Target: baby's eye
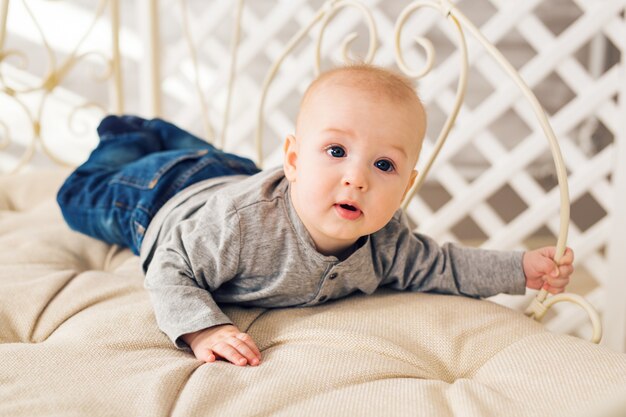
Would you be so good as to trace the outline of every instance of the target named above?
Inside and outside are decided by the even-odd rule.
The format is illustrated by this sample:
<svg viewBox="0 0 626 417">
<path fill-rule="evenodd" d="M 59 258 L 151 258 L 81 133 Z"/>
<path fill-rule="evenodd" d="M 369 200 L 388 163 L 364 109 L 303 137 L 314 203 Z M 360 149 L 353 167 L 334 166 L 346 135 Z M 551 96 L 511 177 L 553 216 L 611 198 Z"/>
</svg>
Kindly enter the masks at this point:
<svg viewBox="0 0 626 417">
<path fill-rule="evenodd" d="M 383 159 L 375 162 L 375 166 L 382 171 L 386 172 L 390 172 L 393 171 L 394 167 L 392 163 L 388 160 Z"/>
<path fill-rule="evenodd" d="M 345 151 L 342 147 L 338 146 L 331 146 L 326 149 L 327 154 L 335 158 L 341 158 L 345 156 Z"/>
</svg>

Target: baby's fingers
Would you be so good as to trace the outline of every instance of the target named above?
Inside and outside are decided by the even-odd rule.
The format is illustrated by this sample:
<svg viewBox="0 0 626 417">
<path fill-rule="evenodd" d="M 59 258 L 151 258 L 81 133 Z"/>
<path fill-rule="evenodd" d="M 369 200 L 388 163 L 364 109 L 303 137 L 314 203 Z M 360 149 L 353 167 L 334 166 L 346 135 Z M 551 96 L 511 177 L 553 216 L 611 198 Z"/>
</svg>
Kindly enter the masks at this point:
<svg viewBox="0 0 626 417">
<path fill-rule="evenodd" d="M 574 270 L 574 267 L 570 264 L 566 265 L 563 265 L 559 266 L 559 276 L 562 277 L 567 277 L 571 276 Z"/>
<path fill-rule="evenodd" d="M 567 286 L 569 282 L 569 278 L 550 278 L 546 281 L 549 286 L 550 286 L 554 288 L 565 288 L 565 286 Z"/>
<path fill-rule="evenodd" d="M 543 288 L 551 294 L 556 294 L 563 293 L 565 289 L 565 287 L 563 286 L 553 286 L 547 283 L 545 283 L 543 287 Z"/>
<path fill-rule="evenodd" d="M 244 333 L 240 333 L 235 336 L 235 337 L 239 339 L 245 343 L 252 352 L 256 358 L 260 361 L 261 357 L 261 353 L 254 341 L 248 334 Z"/>
<path fill-rule="evenodd" d="M 570 280 L 568 275 L 561 275 L 557 277 L 547 276 L 545 278 L 545 282 L 543 286 L 544 289 L 553 294 L 562 293 L 567 285 L 568 285 Z"/>
<path fill-rule="evenodd" d="M 196 348 L 198 349 L 194 350 L 194 354 L 198 360 L 205 362 L 213 362 L 217 359 L 216 357 L 210 349 L 200 348 Z"/>
<path fill-rule="evenodd" d="M 241 333 L 234 337 L 229 340 L 230 345 L 234 347 L 239 353 L 245 357 L 247 363 L 253 366 L 259 365 L 260 353 L 258 357 L 257 355 L 249 344 L 250 344 L 256 348 L 253 343 L 251 338 L 245 334 Z"/>
<path fill-rule="evenodd" d="M 231 345 L 226 341 L 222 341 L 215 345 L 214 345 L 212 349 L 215 354 L 236 365 L 243 366 L 247 364 L 247 360 L 236 348 Z"/>
<path fill-rule="evenodd" d="M 559 259 L 559 264 L 564 265 L 570 265 L 573 263 L 574 259 L 574 254 L 572 250 L 568 247 L 569 248 L 566 248 L 564 253 L 560 260 Z"/>
<path fill-rule="evenodd" d="M 242 366 L 248 364 L 255 366 L 260 363 L 260 353 L 252 340 L 247 334 L 240 333 L 235 336 L 231 336 L 215 345 L 212 349 L 215 353 L 221 356 L 225 359 L 234 364 Z"/>
</svg>

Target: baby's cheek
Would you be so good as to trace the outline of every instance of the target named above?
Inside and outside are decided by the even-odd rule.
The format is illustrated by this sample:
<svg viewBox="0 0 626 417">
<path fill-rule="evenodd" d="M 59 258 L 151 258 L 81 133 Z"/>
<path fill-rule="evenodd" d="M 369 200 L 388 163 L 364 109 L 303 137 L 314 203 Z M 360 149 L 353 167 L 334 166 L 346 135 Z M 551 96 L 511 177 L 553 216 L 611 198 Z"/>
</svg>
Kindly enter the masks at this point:
<svg viewBox="0 0 626 417">
<path fill-rule="evenodd" d="M 388 206 L 388 210 L 395 211 L 401 205 L 404 194 L 405 194 L 406 188 L 405 184 L 400 185 L 390 186 L 386 189 L 386 194 L 384 197 L 385 205 Z"/>
<path fill-rule="evenodd" d="M 309 185 L 305 191 L 307 193 L 307 197 L 311 203 L 315 203 L 320 204 L 324 200 L 328 200 L 331 196 L 332 187 L 331 187 L 318 175 L 316 180 L 316 176 L 313 176 L 312 180 Z"/>
<path fill-rule="evenodd" d="M 307 192 L 303 195 L 303 201 L 305 205 L 303 209 L 315 214 L 319 215 L 323 210 L 330 198 L 329 193 L 314 187 Z"/>
</svg>

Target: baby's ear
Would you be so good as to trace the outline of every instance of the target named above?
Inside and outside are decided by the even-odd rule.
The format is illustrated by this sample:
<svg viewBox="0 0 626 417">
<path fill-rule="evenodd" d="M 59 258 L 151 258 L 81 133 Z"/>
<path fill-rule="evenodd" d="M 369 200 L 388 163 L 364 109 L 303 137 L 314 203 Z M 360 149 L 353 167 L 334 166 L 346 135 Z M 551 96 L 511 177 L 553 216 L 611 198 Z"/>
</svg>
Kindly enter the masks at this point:
<svg viewBox="0 0 626 417">
<path fill-rule="evenodd" d="M 403 194 L 401 202 L 402 200 L 403 202 L 407 194 L 410 190 L 413 185 L 414 184 L 418 174 L 418 171 L 414 169 L 411 173 L 410 176 L 407 186 Z"/>
<path fill-rule="evenodd" d="M 284 147 L 284 160 L 283 162 L 285 175 L 287 179 L 291 182 L 295 181 L 296 175 L 297 149 L 296 138 L 292 135 L 288 135 L 285 140 Z"/>
</svg>

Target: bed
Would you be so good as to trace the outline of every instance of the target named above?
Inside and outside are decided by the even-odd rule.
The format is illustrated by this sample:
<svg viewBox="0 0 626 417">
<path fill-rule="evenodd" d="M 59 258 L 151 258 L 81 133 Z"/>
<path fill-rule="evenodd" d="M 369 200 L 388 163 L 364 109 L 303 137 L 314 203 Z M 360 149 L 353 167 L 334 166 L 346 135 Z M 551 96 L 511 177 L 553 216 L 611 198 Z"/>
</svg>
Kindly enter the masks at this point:
<svg viewBox="0 0 626 417">
<path fill-rule="evenodd" d="M 478 300 L 434 294 L 412 294 L 382 290 L 371 296 L 357 295 L 313 308 L 271 310 L 223 306 L 238 327 L 252 336 L 263 353 L 264 363 L 258 367 L 236 367 L 223 362 L 202 365 L 188 352 L 177 350 L 157 327 L 143 280 L 139 259 L 128 250 L 103 243 L 70 230 L 63 221 L 55 201 L 56 190 L 71 171 L 71 166 L 39 166 L 28 158 L 17 158 L 26 165 L 0 177 L 0 416 L 185 416 L 189 415 L 264 416 L 336 415 L 347 416 L 626 416 L 626 355 L 618 350 L 551 329 L 522 313 L 524 308 L 513 308 L 495 300 Z M 352 3 L 331 1 L 320 7 L 311 24 L 327 25 L 336 10 Z M 446 17 L 463 14 L 448 2 L 421 2 L 441 9 Z M 283 56 L 264 79 L 270 85 Z M 263 151 L 260 139 L 250 152 Z M 115 12 L 117 2 L 107 2 Z M 234 8 L 241 14 L 242 1 Z M 227 67 L 236 61 L 224 60 Z M 3 78 L 3 94 L 8 94 Z"/>
</svg>

